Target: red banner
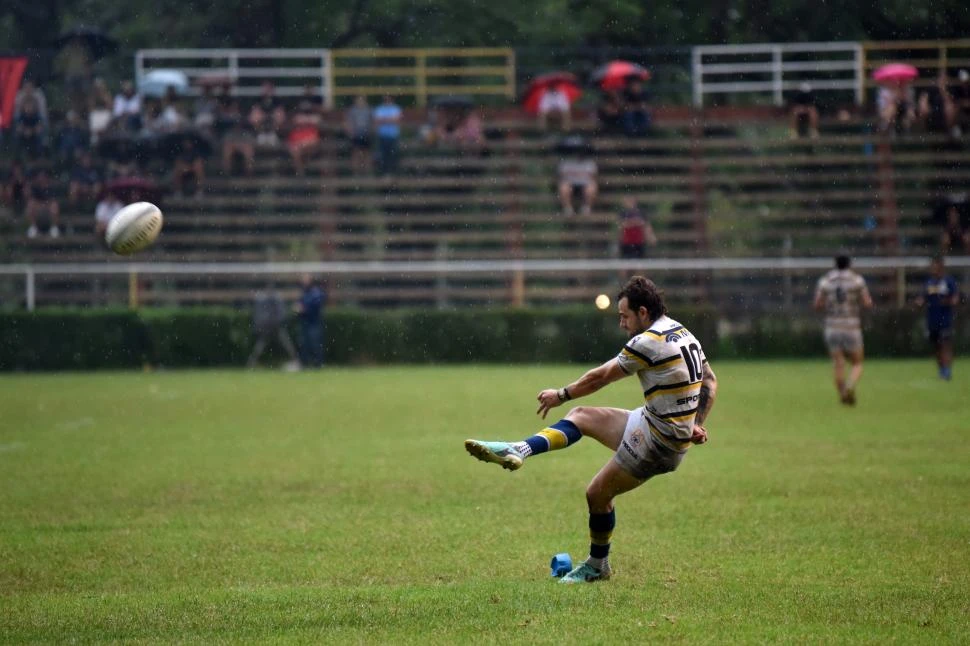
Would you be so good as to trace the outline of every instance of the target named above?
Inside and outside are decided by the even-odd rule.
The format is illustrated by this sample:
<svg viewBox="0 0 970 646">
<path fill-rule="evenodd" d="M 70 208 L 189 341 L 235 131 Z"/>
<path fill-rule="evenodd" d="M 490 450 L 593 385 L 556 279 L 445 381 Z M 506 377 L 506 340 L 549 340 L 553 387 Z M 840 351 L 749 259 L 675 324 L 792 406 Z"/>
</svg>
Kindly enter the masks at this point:
<svg viewBox="0 0 970 646">
<path fill-rule="evenodd" d="M 22 78 L 28 62 L 27 57 L 0 57 L 0 129 L 9 128 L 12 124 L 15 97 L 19 90 Z"/>
</svg>

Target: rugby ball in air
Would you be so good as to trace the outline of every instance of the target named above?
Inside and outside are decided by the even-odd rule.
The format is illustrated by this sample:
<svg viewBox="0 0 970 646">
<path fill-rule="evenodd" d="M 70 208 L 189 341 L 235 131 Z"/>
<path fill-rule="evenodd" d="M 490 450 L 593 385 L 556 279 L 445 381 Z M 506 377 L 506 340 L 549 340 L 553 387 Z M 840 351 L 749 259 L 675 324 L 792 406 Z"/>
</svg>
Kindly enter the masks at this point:
<svg viewBox="0 0 970 646">
<path fill-rule="evenodd" d="M 157 238 L 162 228 L 163 218 L 161 211 L 156 205 L 148 202 L 137 202 L 126 206 L 116 213 L 109 223 L 105 233 L 105 239 L 108 246 L 112 251 L 120 255 L 129 255 L 149 247 Z"/>
</svg>

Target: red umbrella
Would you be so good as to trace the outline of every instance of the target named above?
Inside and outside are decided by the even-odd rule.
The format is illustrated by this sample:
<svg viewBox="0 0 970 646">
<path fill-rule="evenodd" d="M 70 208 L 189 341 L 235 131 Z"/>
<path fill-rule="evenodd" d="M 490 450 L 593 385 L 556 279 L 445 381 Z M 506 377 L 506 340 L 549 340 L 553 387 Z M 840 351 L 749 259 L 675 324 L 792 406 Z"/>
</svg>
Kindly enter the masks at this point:
<svg viewBox="0 0 970 646">
<path fill-rule="evenodd" d="M 631 78 L 635 78 L 644 81 L 648 80 L 651 76 L 650 72 L 641 66 L 627 61 L 614 60 L 598 68 L 592 75 L 592 81 L 604 90 L 616 90 L 623 89 Z"/>
<path fill-rule="evenodd" d="M 538 113 L 539 104 L 542 96 L 547 89 L 558 86 L 566 95 L 570 104 L 574 103 L 582 94 L 578 79 L 574 74 L 567 72 L 554 72 L 541 75 L 533 79 L 524 91 L 522 98 L 524 109 L 533 114 Z"/>
<path fill-rule="evenodd" d="M 912 81 L 918 77 L 918 70 L 912 65 L 900 63 L 891 63 L 882 66 L 873 73 L 873 79 L 877 82 L 883 84 L 903 84 Z"/>
<path fill-rule="evenodd" d="M 128 203 L 135 201 L 148 199 L 149 200 L 157 199 L 160 195 L 160 187 L 151 179 L 135 176 L 130 177 L 122 177 L 111 180 L 107 182 L 104 188 L 105 193 L 110 192 L 116 194 L 121 201 Z"/>
</svg>

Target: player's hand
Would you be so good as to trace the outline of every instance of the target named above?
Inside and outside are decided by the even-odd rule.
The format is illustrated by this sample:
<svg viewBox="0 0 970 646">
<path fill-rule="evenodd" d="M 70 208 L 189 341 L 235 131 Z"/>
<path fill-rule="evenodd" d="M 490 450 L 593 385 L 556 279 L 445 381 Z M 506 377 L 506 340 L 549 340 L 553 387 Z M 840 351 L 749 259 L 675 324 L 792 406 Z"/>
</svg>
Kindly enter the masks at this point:
<svg viewBox="0 0 970 646">
<path fill-rule="evenodd" d="M 540 415 L 544 420 L 549 410 L 558 406 L 562 403 L 559 398 L 558 389 L 547 389 L 540 392 L 537 397 L 540 404 L 536 414 Z"/>
<path fill-rule="evenodd" d="M 706 430 L 703 426 L 695 424 L 693 427 L 692 434 L 690 441 L 694 444 L 705 444 L 708 440 L 708 435 Z"/>
</svg>

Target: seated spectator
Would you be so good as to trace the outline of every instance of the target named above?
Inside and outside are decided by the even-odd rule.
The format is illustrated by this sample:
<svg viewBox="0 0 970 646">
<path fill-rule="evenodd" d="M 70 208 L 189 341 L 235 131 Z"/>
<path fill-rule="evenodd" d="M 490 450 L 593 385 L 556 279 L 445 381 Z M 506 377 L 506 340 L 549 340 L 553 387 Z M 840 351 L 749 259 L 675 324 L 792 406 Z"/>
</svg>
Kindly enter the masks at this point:
<svg viewBox="0 0 970 646">
<path fill-rule="evenodd" d="M 483 150 L 485 145 L 485 139 L 483 122 L 477 110 L 473 110 L 463 115 L 451 132 L 449 139 L 455 143 L 461 150 L 478 151 Z"/>
<path fill-rule="evenodd" d="M 314 110 L 318 112 L 322 115 L 324 109 L 323 100 L 319 86 L 311 83 L 305 83 L 303 90 L 303 94 L 300 100 L 309 102 L 312 106 Z"/>
<path fill-rule="evenodd" d="M 112 105 L 112 99 L 109 91 L 103 79 L 96 78 L 93 85 L 93 90 L 89 106 L 88 117 L 88 125 L 91 145 L 96 145 L 100 137 L 110 125 L 113 118 Z"/>
<path fill-rule="evenodd" d="M 20 89 L 15 96 L 13 117 L 15 122 L 17 117 L 20 113 L 26 101 L 33 101 L 42 124 L 44 133 L 46 133 L 49 127 L 49 115 L 46 97 L 43 91 L 36 86 L 34 82 L 28 79 L 24 81 Z"/>
<path fill-rule="evenodd" d="M 35 101 L 32 97 L 26 97 L 23 102 L 19 113 L 14 121 L 14 142 L 19 154 L 24 154 L 31 158 L 36 158 L 44 152 L 44 126 Z"/>
<path fill-rule="evenodd" d="M 965 131 L 970 129 L 970 72 L 962 68 L 958 73 L 956 83 L 950 85 L 948 93 L 952 100 L 952 117 L 953 127 L 956 129 L 953 134 L 959 136 Z"/>
<path fill-rule="evenodd" d="M 95 211 L 95 234 L 99 242 L 104 245 L 104 237 L 108 224 L 117 212 L 122 209 L 125 205 L 113 191 L 107 191 L 103 197 L 96 206 Z"/>
<path fill-rule="evenodd" d="M 97 105 L 104 105 L 110 110 L 113 103 L 113 98 L 106 82 L 100 76 L 93 79 L 91 95 L 89 96 L 88 111 L 92 110 Z"/>
<path fill-rule="evenodd" d="M 248 120 L 256 133 L 258 145 L 275 146 L 279 144 L 279 133 L 286 124 L 287 118 L 286 111 L 275 95 L 275 87 L 273 83 L 265 80 L 262 84 L 260 98 L 249 111 Z"/>
<path fill-rule="evenodd" d="M 808 136 L 814 139 L 818 138 L 819 113 L 816 103 L 816 98 L 810 83 L 802 83 L 792 98 L 789 109 L 791 138 L 795 139 Z"/>
<path fill-rule="evenodd" d="M 311 154 L 320 148 L 320 139 L 321 117 L 319 113 L 309 101 L 301 100 L 296 112 L 293 116 L 290 130 L 287 136 L 287 147 L 292 159 L 295 173 L 301 176 L 305 174 L 305 166 Z"/>
<path fill-rule="evenodd" d="M 121 92 L 115 96 L 112 114 L 114 119 L 125 129 L 132 132 L 138 132 L 142 127 L 142 101 L 140 96 L 135 91 L 134 84 L 130 81 L 123 82 Z"/>
<path fill-rule="evenodd" d="M 26 172 L 23 163 L 18 160 L 14 160 L 9 168 L 4 175 L 2 185 L 0 185 L 0 200 L 10 206 L 16 211 L 18 211 L 23 208 L 26 202 L 28 183 Z"/>
<path fill-rule="evenodd" d="M 955 205 L 950 205 L 947 209 L 941 241 L 943 254 L 966 254 L 970 253 L 970 232 L 963 224 L 959 208 Z"/>
<path fill-rule="evenodd" d="M 543 131 L 547 129 L 550 115 L 554 115 L 558 119 L 560 127 L 563 132 L 568 132 L 571 127 L 571 105 L 567 94 L 562 85 L 555 85 L 546 89 L 540 98 L 538 108 L 538 127 Z"/>
<path fill-rule="evenodd" d="M 623 104 L 618 91 L 611 90 L 603 93 L 597 108 L 598 129 L 601 134 L 609 135 L 623 132 Z"/>
<path fill-rule="evenodd" d="M 66 123 L 57 134 L 56 145 L 57 154 L 61 163 L 71 165 L 75 162 L 81 152 L 88 150 L 90 141 L 90 133 L 83 125 L 80 115 L 73 110 L 69 110 L 66 116 Z"/>
<path fill-rule="evenodd" d="M 623 128 L 626 135 L 632 137 L 645 136 L 649 130 L 651 118 L 650 118 L 648 102 L 649 97 L 640 78 L 631 78 L 623 94 Z"/>
<path fill-rule="evenodd" d="M 100 171 L 94 165 L 91 153 L 85 150 L 81 152 L 75 166 L 71 171 L 69 187 L 69 200 L 72 206 L 76 206 L 82 201 L 92 200 L 101 193 L 102 179 Z"/>
<path fill-rule="evenodd" d="M 657 239 L 650 221 L 637 206 L 635 199 L 627 196 L 623 201 L 623 207 L 619 213 L 620 223 L 620 258 L 644 258 L 647 245 L 653 248 L 657 243 Z"/>
<path fill-rule="evenodd" d="M 203 84 L 200 95 L 196 100 L 193 107 L 193 114 L 192 121 L 195 127 L 210 136 L 214 130 L 219 109 L 218 103 L 212 94 L 212 86 L 208 84 Z"/>
<path fill-rule="evenodd" d="M 173 186 L 177 192 L 185 194 L 185 186 L 190 177 L 195 186 L 195 196 L 199 198 L 202 194 L 205 177 L 204 160 L 203 156 L 195 144 L 193 137 L 185 136 L 182 140 L 174 165 L 173 174 Z"/>
<path fill-rule="evenodd" d="M 49 172 L 44 168 L 39 168 L 28 178 L 29 182 L 26 215 L 29 226 L 27 233 L 28 238 L 35 238 L 38 234 L 38 218 L 42 215 L 47 215 L 50 223 L 49 234 L 51 238 L 59 238 L 59 221 L 60 209 L 51 184 Z"/>
<path fill-rule="evenodd" d="M 368 173 L 371 169 L 371 128 L 371 112 L 366 99 L 363 95 L 358 95 L 355 99 L 353 105 L 346 113 L 344 128 L 351 145 L 351 166 L 355 173 Z"/>
<path fill-rule="evenodd" d="M 581 199 L 580 213 L 585 216 L 591 214 L 594 201 L 598 193 L 597 176 L 598 169 L 596 163 L 581 153 L 575 153 L 568 156 L 560 162 L 558 171 L 559 175 L 558 192 L 563 215 L 568 217 L 575 215 L 576 211 L 573 204 L 574 196 L 579 195 Z"/>
<path fill-rule="evenodd" d="M 877 95 L 877 107 L 880 123 L 879 127 L 882 132 L 892 132 L 896 133 L 909 132 L 915 117 L 915 102 L 913 98 L 912 86 L 896 86 L 881 86 Z"/>
<path fill-rule="evenodd" d="M 162 101 L 160 112 L 157 119 L 156 128 L 160 128 L 162 132 L 174 132 L 188 125 L 188 117 L 183 113 L 180 100 L 174 87 L 168 87 L 165 95 Z"/>
<path fill-rule="evenodd" d="M 222 140 L 222 170 L 227 174 L 232 174 L 234 159 L 238 156 L 243 159 L 245 174 L 249 176 L 253 176 L 255 163 L 255 145 L 256 139 L 252 127 L 242 114 L 238 101 L 227 96 L 220 101 L 215 123 L 215 130 Z"/>
</svg>

